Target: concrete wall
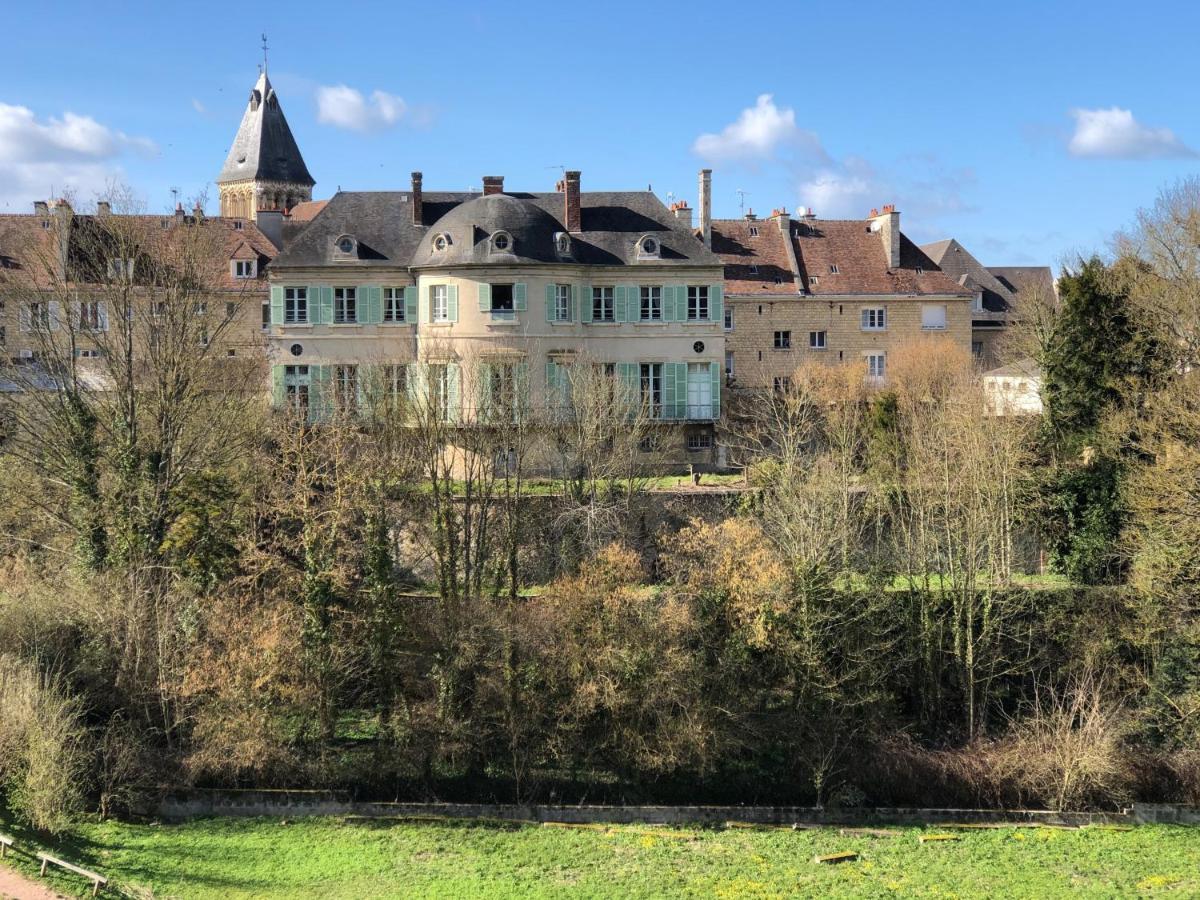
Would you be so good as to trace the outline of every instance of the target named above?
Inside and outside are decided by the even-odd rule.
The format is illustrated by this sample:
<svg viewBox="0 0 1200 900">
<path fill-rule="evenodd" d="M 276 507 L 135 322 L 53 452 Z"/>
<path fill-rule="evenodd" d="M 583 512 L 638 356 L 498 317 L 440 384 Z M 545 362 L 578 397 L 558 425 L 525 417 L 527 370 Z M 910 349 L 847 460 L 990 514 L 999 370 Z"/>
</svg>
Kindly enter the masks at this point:
<svg viewBox="0 0 1200 900">
<path fill-rule="evenodd" d="M 969 298 L 955 297 L 798 297 L 790 294 L 772 297 L 726 298 L 734 316 L 732 330 L 726 332 L 725 349 L 734 353 L 734 383 L 741 388 L 770 387 L 775 377 L 789 377 L 801 363 L 812 360 L 832 363 L 862 363 L 867 352 L 887 354 L 899 346 L 934 336 L 951 339 L 969 353 L 972 333 Z M 887 328 L 882 331 L 864 331 L 861 326 L 861 309 L 881 306 L 887 309 Z M 932 330 L 922 328 L 922 306 L 943 304 L 946 308 L 946 329 Z M 791 350 L 774 350 L 774 332 L 791 331 Z M 826 331 L 826 349 L 809 349 L 809 331 Z"/>
</svg>

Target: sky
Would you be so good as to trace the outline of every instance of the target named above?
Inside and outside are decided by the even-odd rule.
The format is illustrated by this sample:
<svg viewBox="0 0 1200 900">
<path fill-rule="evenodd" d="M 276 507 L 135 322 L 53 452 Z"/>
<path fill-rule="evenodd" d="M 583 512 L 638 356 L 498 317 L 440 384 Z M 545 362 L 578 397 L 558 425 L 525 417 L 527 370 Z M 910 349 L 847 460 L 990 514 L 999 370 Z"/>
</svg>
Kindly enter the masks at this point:
<svg viewBox="0 0 1200 900">
<path fill-rule="evenodd" d="M 695 208 L 699 168 L 713 168 L 713 213 L 718 218 L 807 206 L 824 218 L 865 217 L 872 207 L 895 203 L 904 232 L 919 243 L 955 236 L 987 265 L 1057 264 L 1078 254 L 1098 251 L 1166 186 L 1200 172 L 1194 38 L 1200 31 L 1200 4 L 1179 2 L 925 2 L 729 2 L 454 3 L 263 2 L 239 5 L 44 0 L 7 19 L 0 40 L 0 212 L 31 212 L 33 200 L 70 191 L 83 202 L 104 195 L 112 183 L 129 184 L 151 213 L 203 196 L 215 213 L 217 177 L 262 63 L 261 34 L 268 35 L 270 77 L 322 198 L 338 190 L 407 189 L 411 170 L 422 170 L 426 190 L 477 189 L 484 174 L 504 175 L 511 190 L 552 190 L 563 168 L 581 169 L 583 190 L 652 189 L 666 202 L 685 198 Z"/>
</svg>

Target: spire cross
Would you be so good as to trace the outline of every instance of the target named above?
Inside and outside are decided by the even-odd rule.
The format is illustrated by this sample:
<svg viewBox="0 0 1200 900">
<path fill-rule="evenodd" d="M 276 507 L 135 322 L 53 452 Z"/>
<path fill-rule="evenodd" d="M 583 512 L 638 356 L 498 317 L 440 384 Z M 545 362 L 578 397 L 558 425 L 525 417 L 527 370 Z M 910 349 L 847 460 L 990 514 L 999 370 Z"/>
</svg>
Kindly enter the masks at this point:
<svg viewBox="0 0 1200 900">
<path fill-rule="evenodd" d="M 262 37 L 263 63 L 263 71 L 266 72 L 268 60 L 268 49 L 267 36 L 264 32 L 261 36 Z"/>
</svg>

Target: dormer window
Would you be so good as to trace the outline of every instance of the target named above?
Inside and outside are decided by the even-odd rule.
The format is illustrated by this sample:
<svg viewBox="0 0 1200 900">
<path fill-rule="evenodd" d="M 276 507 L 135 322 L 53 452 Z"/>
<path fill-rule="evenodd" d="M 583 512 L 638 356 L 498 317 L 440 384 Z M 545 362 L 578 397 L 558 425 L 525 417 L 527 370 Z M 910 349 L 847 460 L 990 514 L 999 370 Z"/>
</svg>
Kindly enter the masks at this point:
<svg viewBox="0 0 1200 900">
<path fill-rule="evenodd" d="M 356 241 L 351 235 L 343 235 L 338 237 L 335 243 L 335 247 L 338 254 L 343 257 L 348 257 L 356 254 Z"/>
<path fill-rule="evenodd" d="M 751 226 L 749 229 L 749 236 L 754 237 L 759 236 L 759 228 L 756 226 Z"/>
<path fill-rule="evenodd" d="M 247 279 L 254 278 L 257 273 L 257 262 L 254 260 L 233 260 L 233 274 L 235 278 L 242 279 Z"/>
<path fill-rule="evenodd" d="M 511 236 L 507 232 L 501 231 L 496 231 L 491 238 L 491 244 L 493 252 L 511 252 L 512 242 Z"/>
<path fill-rule="evenodd" d="M 829 270 L 830 274 L 839 274 L 839 267 L 835 264 L 829 264 Z"/>
<path fill-rule="evenodd" d="M 750 265 L 749 270 L 751 275 L 755 275 L 759 274 L 759 267 L 756 265 Z"/>
<path fill-rule="evenodd" d="M 450 235 L 446 233 L 440 233 L 434 236 L 432 243 L 433 250 L 440 252 L 447 250 L 452 243 Z"/>
<path fill-rule="evenodd" d="M 916 266 L 915 271 L 917 275 L 921 275 L 925 272 L 924 271 L 923 267 L 919 266 Z"/>
<path fill-rule="evenodd" d="M 638 259 L 656 259 L 660 257 L 661 246 L 657 238 L 651 235 L 646 235 L 641 238 L 638 243 Z"/>
<path fill-rule="evenodd" d="M 570 257 L 572 254 L 571 240 L 569 234 L 565 232 L 557 232 L 555 235 L 555 248 L 558 255 L 562 257 Z"/>
</svg>

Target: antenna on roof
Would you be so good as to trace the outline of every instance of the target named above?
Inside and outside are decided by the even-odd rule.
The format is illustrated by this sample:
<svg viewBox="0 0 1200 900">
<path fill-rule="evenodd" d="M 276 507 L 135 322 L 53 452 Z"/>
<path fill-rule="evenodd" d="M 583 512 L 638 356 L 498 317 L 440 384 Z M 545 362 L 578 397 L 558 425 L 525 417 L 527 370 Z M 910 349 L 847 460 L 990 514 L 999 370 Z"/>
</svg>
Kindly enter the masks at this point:
<svg viewBox="0 0 1200 900">
<path fill-rule="evenodd" d="M 179 200 L 180 188 L 176 186 L 174 186 L 169 189 L 173 199 L 172 206 L 173 210 L 178 204 Z"/>
<path fill-rule="evenodd" d="M 265 73 L 267 71 L 268 61 L 268 52 L 269 48 L 266 33 L 261 33 L 263 56 L 262 71 Z"/>
<path fill-rule="evenodd" d="M 745 197 L 751 193 L 740 188 L 737 188 L 736 192 L 739 198 L 739 218 L 744 217 L 745 211 Z"/>
</svg>

